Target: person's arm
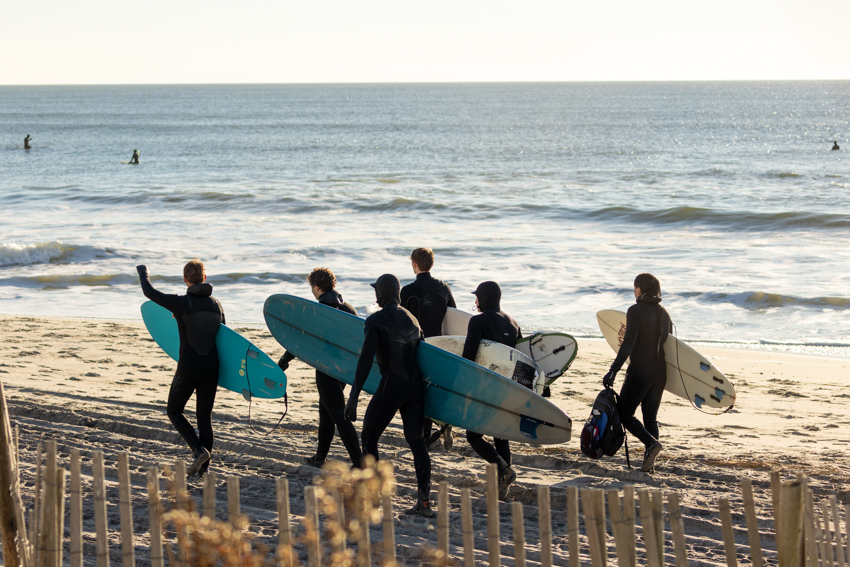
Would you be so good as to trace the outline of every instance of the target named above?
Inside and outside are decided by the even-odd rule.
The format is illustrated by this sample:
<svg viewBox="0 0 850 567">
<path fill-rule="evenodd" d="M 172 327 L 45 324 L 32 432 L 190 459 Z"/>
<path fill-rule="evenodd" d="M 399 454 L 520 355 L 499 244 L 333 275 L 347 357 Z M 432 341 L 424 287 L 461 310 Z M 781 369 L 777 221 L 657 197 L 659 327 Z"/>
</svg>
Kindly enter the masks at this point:
<svg viewBox="0 0 850 567">
<path fill-rule="evenodd" d="M 218 300 L 216 300 L 216 304 L 218 305 L 220 311 L 221 317 L 221 323 L 222 325 L 226 325 L 226 321 L 225 314 L 223 308 L 221 304 Z"/>
<path fill-rule="evenodd" d="M 640 320 L 637 314 L 637 310 L 630 308 L 627 313 L 626 333 L 617 355 L 608 372 L 603 378 L 603 384 L 607 386 L 612 386 L 615 378 L 625 361 L 630 355 L 636 343 L 640 330 Z"/>
<path fill-rule="evenodd" d="M 288 368 L 291 361 L 297 357 L 288 351 L 286 351 L 281 357 L 278 362 L 278 366 L 285 372 Z"/>
<path fill-rule="evenodd" d="M 446 285 L 447 297 L 447 307 L 457 308 L 455 300 L 448 285 Z"/>
<path fill-rule="evenodd" d="M 366 334 L 361 352 L 356 369 L 355 376 L 346 406 L 345 411 L 345 418 L 350 421 L 356 421 L 357 418 L 356 413 L 358 397 L 369 375 L 379 343 L 379 337 L 377 327 L 371 326 Z"/>
<path fill-rule="evenodd" d="M 149 278 L 149 271 L 146 265 L 139 265 L 137 268 L 143 293 L 147 298 L 172 312 L 177 312 L 181 310 L 183 302 L 181 296 L 170 294 L 165 294 L 155 289 L 152 285 Z"/>
<path fill-rule="evenodd" d="M 483 320 L 487 319 L 480 315 L 472 318 L 469 322 L 467 335 L 462 353 L 462 357 L 474 362 L 476 356 L 478 351 L 483 332 Z"/>
</svg>

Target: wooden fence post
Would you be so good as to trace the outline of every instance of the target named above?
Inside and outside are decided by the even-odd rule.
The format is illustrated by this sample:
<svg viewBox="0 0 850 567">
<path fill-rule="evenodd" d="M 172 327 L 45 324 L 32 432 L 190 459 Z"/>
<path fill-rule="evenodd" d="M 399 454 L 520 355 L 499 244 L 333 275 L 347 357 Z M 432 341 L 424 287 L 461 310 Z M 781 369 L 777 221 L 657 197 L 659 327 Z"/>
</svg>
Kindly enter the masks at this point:
<svg viewBox="0 0 850 567">
<path fill-rule="evenodd" d="M 164 563 L 162 539 L 162 525 L 159 488 L 158 466 L 150 466 L 147 471 L 148 510 L 149 514 L 149 525 L 151 552 L 151 567 L 163 567 Z"/>
<path fill-rule="evenodd" d="M 462 526 L 464 550 L 464 567 L 474 567 L 475 563 L 475 556 L 474 537 L 472 517 L 472 510 L 470 489 L 466 488 L 461 490 L 461 508 Z"/>
<path fill-rule="evenodd" d="M 579 494 L 577 486 L 568 486 L 566 491 L 567 495 L 567 525 L 569 553 L 569 563 L 570 567 L 580 567 L 579 542 Z"/>
<path fill-rule="evenodd" d="M 70 467 L 71 477 L 70 500 L 70 567 L 82 567 L 83 563 L 82 524 L 83 519 L 82 504 L 81 473 L 81 468 L 80 453 L 79 449 L 72 449 L 70 452 Z"/>
<path fill-rule="evenodd" d="M 651 498 L 649 492 L 645 490 L 641 490 L 638 494 L 639 498 L 640 516 L 643 535 L 646 558 L 649 567 L 661 567 L 661 559 L 658 554 L 658 547 L 656 542 L 655 525 L 653 517 Z"/>
<path fill-rule="evenodd" d="M 840 522 L 840 517 L 837 498 L 834 494 L 829 497 L 830 506 L 834 522 L 834 537 L 836 545 L 836 554 L 839 567 L 846 567 L 847 564 L 845 555 Z"/>
<path fill-rule="evenodd" d="M 52 567 L 56 564 L 55 549 L 48 549 L 51 538 L 55 537 L 56 523 L 58 521 L 56 507 L 57 492 L 56 477 L 56 457 L 57 449 L 55 440 L 46 441 L 45 474 L 45 486 L 41 509 L 41 532 L 38 539 L 39 556 L 44 558 L 39 560 L 41 565 Z"/>
<path fill-rule="evenodd" d="M 538 515 L 540 546 L 540 561 L 541 567 L 552 567 L 552 530 L 550 496 L 550 486 L 538 486 Z"/>
<path fill-rule="evenodd" d="M 623 518 L 624 522 L 623 526 L 630 544 L 627 548 L 629 555 L 629 561 L 631 565 L 637 565 L 636 554 L 636 531 L 635 496 L 634 485 L 626 485 L 623 490 L 623 499 L 622 503 L 623 509 Z"/>
<path fill-rule="evenodd" d="M 777 543 L 778 560 L 781 567 L 803 567 L 805 560 L 805 550 L 803 525 L 804 515 L 804 502 L 803 483 L 797 481 L 785 484 L 781 487 L 780 503 L 780 519 L 782 539 Z"/>
<path fill-rule="evenodd" d="M 57 497 L 56 508 L 56 527 L 55 550 L 54 554 L 56 567 L 60 567 L 63 565 L 64 537 L 64 528 L 66 485 L 66 470 L 58 466 L 56 476 L 56 493 Z"/>
<path fill-rule="evenodd" d="M 664 531 L 663 498 L 661 491 L 650 491 L 652 511 L 652 516 L 655 526 L 656 543 L 657 545 L 659 561 L 664 565 L 664 542 L 665 538 Z"/>
<path fill-rule="evenodd" d="M 749 478 L 742 481 L 742 495 L 748 531 L 748 538 L 750 549 L 751 560 L 754 567 L 763 567 L 764 563 L 761 546 L 761 541 L 752 488 L 752 482 Z"/>
<path fill-rule="evenodd" d="M 279 532 L 278 543 L 278 560 L 284 565 L 291 566 L 293 562 L 291 526 L 290 523 L 290 499 L 288 478 L 276 478 L 276 494 L 278 517 Z M 205 502 L 205 514 L 208 506 Z"/>
<path fill-rule="evenodd" d="M 827 566 L 831 567 L 835 565 L 834 540 L 829 524 L 829 510 L 827 501 L 822 501 L 820 507 L 823 520 L 823 537 L 824 543 L 822 547 L 825 551 L 824 557 Z M 784 565 L 779 567 L 785 567 Z"/>
<path fill-rule="evenodd" d="M 804 478 L 804 507 L 805 505 L 804 517 L 806 537 L 806 554 L 808 558 L 808 567 L 819 567 L 819 558 L 818 543 L 815 531 L 815 523 L 813 502 L 812 491 L 808 488 L 806 480 Z"/>
<path fill-rule="evenodd" d="M 6 565 L 18 565 L 19 561 L 27 559 L 19 557 L 17 543 L 19 530 L 25 531 L 25 526 L 18 526 L 18 522 L 13 495 L 13 491 L 18 490 L 16 458 L 12 433 L 3 384 L 0 380 L 0 539 L 2 543 L 3 558 Z"/>
<path fill-rule="evenodd" d="M 211 520 L 216 520 L 216 473 L 212 472 L 207 472 L 204 477 L 203 502 L 203 515 Z"/>
<path fill-rule="evenodd" d="M 515 501 L 512 504 L 512 516 L 513 530 L 515 567 L 526 567 L 524 522 L 523 513 L 523 507 L 521 502 Z"/>
<path fill-rule="evenodd" d="M 43 484 L 42 457 L 43 445 L 39 442 L 36 449 L 36 482 L 34 488 L 34 506 L 33 511 L 34 519 L 31 523 L 31 532 L 29 538 L 33 547 L 33 561 L 35 566 L 39 566 L 39 535 L 41 532 L 41 495 Z"/>
<path fill-rule="evenodd" d="M 781 480 L 780 471 L 772 471 L 770 476 L 772 503 L 772 508 L 774 523 L 774 531 L 775 541 L 779 542 L 782 538 L 780 522 L 780 508 L 781 486 Z"/>
<path fill-rule="evenodd" d="M 104 477 L 103 451 L 92 451 L 92 466 L 95 522 L 96 526 L 96 551 L 98 567 L 109 567 L 108 537 L 107 530 L 106 499 L 106 491 Z"/>
<path fill-rule="evenodd" d="M 438 483 L 438 499 L 437 522 L 437 550 L 443 552 L 445 557 L 448 558 L 449 546 L 449 520 L 448 497 L 448 484 L 445 480 Z"/>
<path fill-rule="evenodd" d="M 817 513 L 817 509 L 814 507 L 815 513 L 814 517 L 815 527 L 815 531 L 819 549 L 822 567 L 833 567 L 832 559 L 825 535 L 821 525 L 821 517 Z"/>
<path fill-rule="evenodd" d="M 185 463 L 182 459 L 175 461 L 173 468 L 174 474 L 175 505 L 178 510 L 188 510 L 188 495 L 186 481 Z"/>
<path fill-rule="evenodd" d="M 729 500 L 725 498 L 720 498 L 718 502 L 719 506 L 720 515 L 726 560 L 728 567 L 737 567 L 737 555 L 734 536 L 734 532 L 732 523 L 731 510 Z"/>
<path fill-rule="evenodd" d="M 606 529 L 605 531 L 604 515 L 601 519 L 598 514 L 596 491 L 589 489 L 582 489 L 581 494 L 581 502 L 584 513 L 585 521 L 585 529 L 589 542 L 591 561 L 593 567 L 605 567 L 607 564 L 607 548 L 605 539 Z"/>
<path fill-rule="evenodd" d="M 308 486 L 304 488 L 305 510 L 305 527 L 307 532 L 308 544 L 308 567 L 319 567 L 321 559 L 321 553 L 319 537 L 319 523 L 318 504 L 315 486 Z"/>
<path fill-rule="evenodd" d="M 120 452 L 118 456 L 119 509 L 122 541 L 122 566 L 130 566 L 135 565 L 134 540 L 131 485 L 131 480 L 129 470 L 129 455 L 125 452 Z"/>
<path fill-rule="evenodd" d="M 615 488 L 607 491 L 608 506 L 616 548 L 617 559 L 619 567 L 637 567 L 632 563 L 633 557 L 628 548 L 634 549 L 634 539 L 630 540 L 625 525 L 619 494 Z"/>
<path fill-rule="evenodd" d="M 394 563 L 396 560 L 395 539 L 394 520 L 394 515 L 391 495 L 386 494 L 382 496 L 383 519 L 382 517 L 383 533 L 383 547 L 385 563 Z"/>
<path fill-rule="evenodd" d="M 228 512 L 228 520 L 231 525 L 235 527 L 238 525 L 238 521 L 240 514 L 240 500 L 239 477 L 229 476 L 227 479 L 227 490 Z"/>
<path fill-rule="evenodd" d="M 496 464 L 488 464 L 486 470 L 486 489 L 487 511 L 488 541 L 489 563 L 490 567 L 500 567 L 500 522 L 498 498 L 498 469 Z"/>
<path fill-rule="evenodd" d="M 689 565 L 687 557 L 687 552 L 683 521 L 678 496 L 676 493 L 668 493 L 667 498 L 670 524 L 672 533 L 677 567 L 686 567 Z"/>
</svg>

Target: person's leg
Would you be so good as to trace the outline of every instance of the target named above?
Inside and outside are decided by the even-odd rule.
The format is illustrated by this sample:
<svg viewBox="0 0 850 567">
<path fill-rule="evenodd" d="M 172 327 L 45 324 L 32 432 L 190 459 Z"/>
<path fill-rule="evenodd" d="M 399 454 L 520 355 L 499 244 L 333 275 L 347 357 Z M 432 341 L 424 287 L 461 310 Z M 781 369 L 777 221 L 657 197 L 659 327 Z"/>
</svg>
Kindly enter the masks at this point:
<svg viewBox="0 0 850 567">
<path fill-rule="evenodd" d="M 194 385 L 191 381 L 180 375 L 175 374 L 169 392 L 167 403 L 167 415 L 174 426 L 193 452 L 201 445 L 200 440 L 197 435 L 196 431 L 185 417 L 183 412 L 188 401 L 194 391 Z"/>
<path fill-rule="evenodd" d="M 431 460 L 423 438 L 424 404 L 424 398 L 404 404 L 400 409 L 405 438 L 412 452 L 419 491 L 420 500 L 430 500 L 430 494 Z"/>
<path fill-rule="evenodd" d="M 319 396 L 319 419 L 317 436 L 318 440 L 315 456 L 311 459 L 318 466 L 325 460 L 329 451 L 335 432 L 335 426 L 334 421 L 328 409 L 328 404 L 332 405 L 335 400 L 331 399 L 333 395 L 333 391 L 320 379 L 320 373 L 316 372 L 316 385 Z"/>
<path fill-rule="evenodd" d="M 499 454 L 496 448 L 495 448 L 483 439 L 483 435 L 471 431 L 467 431 L 466 436 L 469 443 L 479 456 L 488 462 L 497 464 L 501 475 L 509 465 Z"/>
<path fill-rule="evenodd" d="M 384 396 L 382 391 L 379 390 L 372 398 L 364 415 L 362 432 L 361 437 L 364 457 L 371 454 L 377 461 L 379 459 L 378 446 L 378 441 L 381 435 L 391 421 L 397 411 L 397 407 L 389 397 Z"/>
<path fill-rule="evenodd" d="M 509 441 L 503 439 L 495 438 L 493 439 L 494 443 L 493 444 L 496 450 L 500 457 L 504 460 L 509 468 L 511 464 L 511 454 L 509 446 Z"/>
<path fill-rule="evenodd" d="M 362 454 L 356 429 L 353 423 L 344 418 L 345 401 L 343 383 L 329 376 L 317 372 L 316 381 L 320 396 L 320 407 L 324 409 L 324 413 L 330 424 L 330 437 L 323 453 L 321 453 L 322 448 L 321 437 L 317 456 L 326 457 L 334 432 L 334 424 L 355 468 L 359 467 L 362 459 Z"/>
<path fill-rule="evenodd" d="M 643 417 L 643 423 L 645 428 L 652 436 L 656 440 L 660 439 L 657 419 L 657 415 L 666 384 L 661 381 L 657 381 L 649 390 L 641 404 L 641 408 Z"/>
<path fill-rule="evenodd" d="M 621 389 L 619 400 L 619 410 L 621 419 L 626 429 L 636 437 L 647 447 L 651 446 L 656 440 L 635 416 L 636 409 L 641 404 L 652 384 L 642 378 L 635 373 L 631 374 L 627 374 Z"/>
<path fill-rule="evenodd" d="M 200 443 L 212 454 L 214 439 L 214 435 L 211 417 L 217 392 L 218 377 L 216 373 L 209 379 L 203 382 L 196 387 L 196 415 L 198 424 L 199 438 Z"/>
</svg>

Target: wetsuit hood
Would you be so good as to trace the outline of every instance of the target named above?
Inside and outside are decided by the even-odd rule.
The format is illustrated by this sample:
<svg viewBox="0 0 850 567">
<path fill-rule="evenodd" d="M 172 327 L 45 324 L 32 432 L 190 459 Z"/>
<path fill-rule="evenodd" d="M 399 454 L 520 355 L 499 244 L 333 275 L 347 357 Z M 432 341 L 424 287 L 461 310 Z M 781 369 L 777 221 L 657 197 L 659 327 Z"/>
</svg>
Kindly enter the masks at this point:
<svg viewBox="0 0 850 567">
<path fill-rule="evenodd" d="M 637 298 L 635 302 L 641 302 L 655 305 L 659 304 L 662 300 L 660 296 L 650 296 L 646 294 L 643 294 Z"/>
<path fill-rule="evenodd" d="M 378 278 L 376 282 L 370 285 L 375 289 L 377 303 L 382 307 L 392 304 L 400 304 L 400 291 L 401 287 L 400 282 L 396 276 L 392 274 L 384 274 Z"/>
<path fill-rule="evenodd" d="M 490 281 L 482 282 L 473 294 L 477 296 L 480 310 L 481 312 L 490 311 L 500 311 L 501 288 L 496 282 Z"/>
<path fill-rule="evenodd" d="M 195 295 L 202 297 L 211 297 L 213 289 L 212 284 L 205 282 L 198 284 L 194 284 L 188 288 L 187 292 L 190 294 Z"/>
</svg>

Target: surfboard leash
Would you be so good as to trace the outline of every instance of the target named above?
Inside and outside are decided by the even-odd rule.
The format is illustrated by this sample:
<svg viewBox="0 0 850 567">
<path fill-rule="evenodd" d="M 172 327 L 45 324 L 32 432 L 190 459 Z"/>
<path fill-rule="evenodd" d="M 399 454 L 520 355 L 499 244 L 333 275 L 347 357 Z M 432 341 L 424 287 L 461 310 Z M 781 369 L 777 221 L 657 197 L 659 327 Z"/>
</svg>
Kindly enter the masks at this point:
<svg viewBox="0 0 850 567">
<path fill-rule="evenodd" d="M 687 389 L 681 369 L 679 358 L 679 344 L 677 330 L 677 326 L 671 320 L 671 325 L 673 326 L 674 334 L 674 338 L 676 338 L 676 366 L 684 389 L 688 400 L 694 408 L 703 413 L 709 415 L 723 415 L 734 407 L 734 403 L 721 412 L 717 413 L 708 412 L 697 406 L 691 398 L 690 394 Z"/>
<path fill-rule="evenodd" d="M 288 412 L 288 395 L 286 392 L 283 397 L 284 397 L 285 406 L 285 410 L 276 425 L 264 433 L 257 430 L 254 426 L 252 422 L 251 412 L 253 395 L 251 400 L 249 400 L 249 426 L 253 432 L 259 435 L 267 435 L 279 428 L 283 420 Z"/>
</svg>

